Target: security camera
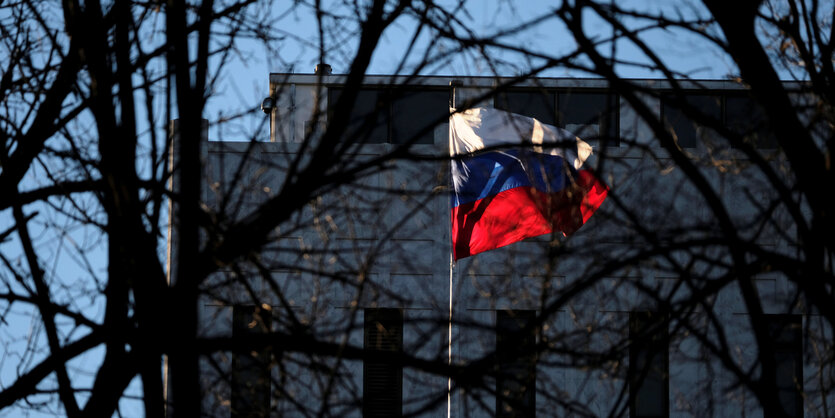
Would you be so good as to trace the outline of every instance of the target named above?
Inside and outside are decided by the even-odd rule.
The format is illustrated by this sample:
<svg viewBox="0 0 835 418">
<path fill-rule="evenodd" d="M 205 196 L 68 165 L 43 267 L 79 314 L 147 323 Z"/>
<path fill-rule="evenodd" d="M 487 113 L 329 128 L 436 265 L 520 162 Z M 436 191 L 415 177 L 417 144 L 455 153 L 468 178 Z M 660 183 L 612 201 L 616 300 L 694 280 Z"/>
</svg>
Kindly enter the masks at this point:
<svg viewBox="0 0 835 418">
<path fill-rule="evenodd" d="M 274 109 L 275 105 L 275 99 L 271 97 L 267 97 L 262 101 L 261 106 L 261 110 L 266 114 L 270 114 L 273 109 Z"/>
</svg>

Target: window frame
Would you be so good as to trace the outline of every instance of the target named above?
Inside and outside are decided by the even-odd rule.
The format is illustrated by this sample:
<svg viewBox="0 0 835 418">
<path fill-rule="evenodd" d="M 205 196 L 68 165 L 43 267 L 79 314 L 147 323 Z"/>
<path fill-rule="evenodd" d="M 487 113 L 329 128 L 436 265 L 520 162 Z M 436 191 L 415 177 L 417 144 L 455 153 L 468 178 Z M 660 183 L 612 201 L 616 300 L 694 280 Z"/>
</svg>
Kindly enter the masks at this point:
<svg viewBox="0 0 835 418">
<path fill-rule="evenodd" d="M 725 92 L 718 90 L 686 90 L 681 92 L 669 91 L 662 91 L 659 95 L 659 106 L 660 112 L 659 117 L 666 130 L 670 130 L 673 128 L 672 123 L 667 121 L 667 115 L 665 109 L 669 107 L 678 111 L 681 117 L 685 118 L 685 122 L 690 122 L 693 126 L 693 140 L 694 142 L 692 146 L 686 146 L 677 141 L 678 146 L 683 149 L 692 150 L 700 148 L 703 143 L 703 139 L 699 134 L 699 128 L 706 129 L 712 129 L 698 123 L 685 113 L 682 107 L 676 107 L 671 104 L 666 103 L 671 97 L 676 98 L 680 94 L 686 103 L 689 97 L 714 98 L 718 99 L 718 121 L 722 126 L 726 126 L 725 117 Z M 678 132 L 675 137 L 679 137 Z M 693 106 L 692 102 L 688 103 Z M 706 115 L 708 113 L 702 112 Z"/>
<path fill-rule="evenodd" d="M 630 418 L 666 418 L 670 416 L 670 403 L 669 394 L 670 390 L 669 347 L 670 340 L 669 329 L 669 318 L 665 313 L 650 311 L 630 311 L 629 316 L 629 361 L 627 371 L 627 381 L 629 392 L 628 404 Z M 661 378 L 665 389 L 660 395 L 662 415 L 651 415 L 642 413 L 638 409 L 638 398 L 644 382 L 650 371 L 636 370 L 639 357 L 646 347 L 649 347 L 650 357 L 648 364 L 654 364 L 654 356 L 661 355 L 663 367 Z M 646 330 L 654 327 L 661 331 L 660 335 L 655 333 L 647 334 Z M 653 339 L 648 342 L 644 341 L 648 337 Z M 636 344 L 639 340 L 642 344 Z"/>
<path fill-rule="evenodd" d="M 777 357 L 781 354 L 788 354 L 792 356 L 794 361 L 794 377 L 795 382 L 794 399 L 795 410 L 792 415 L 786 415 L 784 411 L 763 411 L 764 418 L 779 417 L 804 417 L 803 378 L 803 326 L 802 315 L 788 314 L 763 314 L 773 345 L 775 366 L 775 379 L 779 379 L 779 361 Z M 793 334 L 791 341 L 780 341 L 787 330 Z M 778 381 L 773 382 L 777 388 L 779 396 L 781 389 Z"/>
<path fill-rule="evenodd" d="M 561 103 L 565 96 L 573 94 L 582 95 L 603 95 L 607 107 L 597 113 L 597 123 L 600 127 L 598 137 L 585 137 L 577 135 L 582 139 L 595 147 L 603 146 L 609 148 L 620 148 L 620 95 L 612 89 L 604 88 L 548 88 L 521 87 L 503 89 L 495 94 L 493 98 L 493 108 L 520 114 L 529 117 L 537 118 L 540 122 L 564 129 L 576 135 L 577 134 L 567 128 L 561 108 Z M 509 101 L 502 102 L 502 96 L 509 94 L 537 94 L 543 96 L 548 96 L 548 100 L 540 102 L 551 106 L 550 120 L 543 120 L 530 113 L 517 113 Z"/>
<path fill-rule="evenodd" d="M 417 94 L 430 92 L 440 94 L 445 104 L 444 108 L 444 113 L 449 114 L 449 93 L 448 89 L 443 89 L 431 86 L 420 86 L 407 85 L 403 86 L 390 86 L 386 89 L 389 93 L 389 110 L 390 114 L 388 118 L 390 127 L 387 143 L 397 145 L 403 145 L 407 141 L 402 141 L 396 138 L 397 130 L 395 120 L 398 110 L 396 106 L 398 99 L 405 97 L 399 95 L 405 92 L 406 94 L 415 93 Z M 412 145 L 432 145 L 435 143 L 434 138 L 434 131 L 438 126 L 443 124 L 446 120 L 442 120 L 439 124 L 432 127 L 427 133 L 432 141 L 427 142 L 423 142 L 419 139 L 413 142 Z"/>
<path fill-rule="evenodd" d="M 378 352 L 396 353 L 403 352 L 404 310 L 399 308 L 364 308 L 363 313 L 363 351 L 368 354 L 363 362 L 363 392 L 362 407 L 363 417 L 395 417 L 402 416 L 403 398 L 403 369 L 402 364 L 393 364 L 373 354 Z M 394 344 L 393 349 L 377 348 L 370 347 L 370 342 L 375 335 L 373 331 L 385 326 L 382 321 L 394 326 L 399 334 L 393 336 L 395 341 L 387 341 Z M 398 382 L 392 386 L 389 381 L 382 386 L 388 389 L 392 389 L 392 393 L 383 394 L 370 392 L 377 386 L 372 383 L 371 373 L 377 372 L 376 368 L 384 368 L 389 365 L 394 368 L 394 380 Z M 379 404 L 378 398 L 382 395 L 386 395 L 381 398 L 383 402 L 393 399 L 398 399 L 397 405 L 390 408 L 378 408 Z M 392 376 L 384 376 L 388 378 Z"/>
<path fill-rule="evenodd" d="M 590 94 L 603 95 L 605 103 L 604 110 L 599 111 L 598 114 L 600 128 L 598 137 L 585 138 L 581 136 L 579 137 L 595 147 L 620 148 L 620 96 L 615 90 L 607 88 L 561 88 L 556 90 L 556 101 L 555 108 L 557 113 L 556 118 L 559 127 L 568 130 L 561 111 L 562 101 L 564 95 L 578 94 Z M 614 120 L 610 120 L 604 115 L 609 114 Z"/>
<path fill-rule="evenodd" d="M 495 323 L 496 345 L 496 417 L 509 418 L 536 417 L 536 376 L 537 354 L 536 347 L 538 336 L 537 328 L 531 326 L 537 318 L 537 312 L 533 310 L 497 310 Z M 512 393 L 506 397 L 502 396 L 506 381 L 511 383 L 510 391 L 514 385 L 521 386 L 526 390 L 520 394 Z M 526 375 L 523 382 L 519 382 L 519 370 L 524 368 Z M 504 375 L 517 374 L 509 379 L 504 379 Z M 514 326 L 505 328 L 502 324 L 511 324 Z M 521 334 L 527 330 L 530 334 Z"/>
<path fill-rule="evenodd" d="M 545 124 L 555 126 L 559 126 L 558 122 L 557 97 L 557 90 L 545 88 L 516 88 L 512 89 L 504 89 L 497 92 L 493 98 L 493 108 L 534 118 Z M 550 106 L 550 112 L 549 120 L 543 120 L 534 115 L 527 113 L 519 113 L 513 107 L 507 96 L 508 94 L 513 95 L 529 94 L 533 95 L 537 95 L 541 97 L 547 96 L 548 100 L 542 101 L 538 103 Z"/>
<path fill-rule="evenodd" d="M 668 101 L 670 97 L 676 97 L 679 93 L 687 100 L 687 96 L 718 97 L 718 121 L 722 127 L 743 137 L 747 134 L 763 132 L 772 138 L 758 138 L 756 142 L 751 143 L 756 149 L 766 151 L 778 149 L 779 145 L 768 126 L 755 127 L 747 132 L 740 132 L 739 128 L 731 125 L 728 110 L 728 98 L 750 100 L 753 106 L 762 110 L 754 98 L 750 97 L 748 90 L 719 90 L 698 89 L 677 91 L 669 90 L 660 91 L 658 96 L 661 122 L 669 129 L 665 108 L 672 107 L 694 124 L 694 130 L 699 127 L 713 129 L 702 125 L 686 116 L 681 108 L 670 106 Z M 681 146 L 681 148 L 691 150 L 700 148 L 703 138 L 699 137 L 698 132 L 694 132 L 695 142 L 693 146 Z M 763 114 L 763 123 L 767 119 Z M 723 135 L 718 135 L 721 139 L 725 139 Z"/>
<path fill-rule="evenodd" d="M 386 86 L 368 85 L 363 85 L 359 87 L 357 99 L 351 109 L 352 113 L 345 131 L 340 137 L 340 142 L 345 142 L 349 140 L 358 145 L 381 144 L 389 143 L 391 136 L 391 113 L 392 102 L 390 97 L 389 90 Z M 354 126 L 354 116 L 353 112 L 357 109 L 361 94 L 375 91 L 377 100 L 374 107 L 378 120 L 383 117 L 385 138 L 381 143 L 373 136 L 380 127 L 376 122 L 367 129 L 367 137 L 360 136 L 366 131 L 366 126 L 369 122 L 370 113 L 363 116 L 363 120 Z M 332 85 L 327 87 L 327 112 L 328 120 L 332 119 L 333 111 L 333 107 L 336 103 L 341 91 L 345 89 L 345 85 Z M 380 110 L 384 111 L 382 115 L 377 114 Z"/>
<path fill-rule="evenodd" d="M 758 138 L 754 141 L 749 142 L 750 145 L 759 150 L 774 150 L 778 148 L 778 141 L 772 130 L 768 127 L 767 118 L 762 108 L 756 100 L 750 96 L 750 92 L 746 90 L 740 91 L 728 91 L 724 92 L 722 102 L 723 118 L 722 122 L 724 127 L 738 135 L 745 137 L 752 134 L 756 134 Z M 749 126 L 746 132 L 742 132 L 736 127 L 731 125 L 729 118 L 727 99 L 741 99 L 749 101 L 752 107 L 760 114 L 761 119 L 759 122 L 764 126 Z M 759 138 L 760 133 L 764 134 L 764 138 Z"/>
<path fill-rule="evenodd" d="M 353 114 L 348 126 L 350 128 L 357 126 L 356 132 L 352 132 L 347 128 L 348 134 L 341 137 L 343 141 L 352 137 L 354 142 L 359 145 L 377 145 L 381 144 L 404 145 L 408 141 L 402 141 L 395 137 L 398 132 L 395 122 L 397 101 L 404 97 L 403 93 L 410 94 L 418 94 L 428 92 L 441 93 L 444 103 L 443 112 L 448 114 L 449 104 L 449 94 L 446 90 L 433 86 L 407 85 L 361 85 L 357 94 L 372 92 L 377 94 L 377 105 L 379 105 L 375 110 L 380 114 L 376 117 L 381 120 L 385 127 L 379 125 L 366 128 L 367 120 L 357 125 L 353 124 Z M 333 107 L 341 91 L 345 89 L 345 85 L 328 85 L 327 90 L 327 113 L 329 120 L 333 114 Z M 434 129 L 446 121 L 442 119 L 439 124 L 434 126 L 425 134 L 429 141 L 425 141 L 419 138 L 411 145 L 435 145 Z M 382 141 L 373 135 L 379 129 L 385 133 L 385 137 Z M 368 131 L 368 138 L 364 138 L 359 134 Z M 439 119 L 442 111 L 438 110 Z M 356 109 L 357 102 L 351 112 Z M 370 113 L 363 117 L 368 118 Z"/>
<path fill-rule="evenodd" d="M 238 417 L 269 416 L 271 408 L 272 390 L 271 364 L 272 360 L 272 351 L 270 347 L 261 348 L 256 358 L 251 354 L 256 351 L 245 347 L 240 347 L 232 352 L 232 367 L 230 379 L 230 408 L 232 417 Z M 271 311 L 252 305 L 232 305 L 232 338 L 267 333 L 271 332 L 272 322 Z M 244 372 L 243 367 L 254 368 L 259 366 L 259 381 L 249 390 L 245 392 L 242 387 L 243 382 L 239 382 Z M 254 399 L 247 399 L 247 395 L 252 395 Z M 257 323 L 253 326 L 249 318 Z M 242 361 L 247 359 L 251 361 Z"/>
</svg>

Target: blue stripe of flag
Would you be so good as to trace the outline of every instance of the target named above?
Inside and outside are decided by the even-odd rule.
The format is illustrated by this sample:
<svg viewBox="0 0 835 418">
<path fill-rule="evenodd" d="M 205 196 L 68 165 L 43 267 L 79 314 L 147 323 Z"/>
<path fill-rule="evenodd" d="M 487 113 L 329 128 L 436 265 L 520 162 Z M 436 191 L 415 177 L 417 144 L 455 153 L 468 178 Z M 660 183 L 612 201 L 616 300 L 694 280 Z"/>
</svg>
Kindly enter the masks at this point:
<svg viewBox="0 0 835 418">
<path fill-rule="evenodd" d="M 567 165 L 562 157 L 539 153 L 528 150 L 513 149 L 509 150 L 489 152 L 470 157 L 466 157 L 452 161 L 452 173 L 455 192 L 451 203 L 453 207 L 472 202 L 518 187 L 533 187 L 539 191 L 552 193 L 561 191 L 576 175 L 576 171 Z"/>
</svg>

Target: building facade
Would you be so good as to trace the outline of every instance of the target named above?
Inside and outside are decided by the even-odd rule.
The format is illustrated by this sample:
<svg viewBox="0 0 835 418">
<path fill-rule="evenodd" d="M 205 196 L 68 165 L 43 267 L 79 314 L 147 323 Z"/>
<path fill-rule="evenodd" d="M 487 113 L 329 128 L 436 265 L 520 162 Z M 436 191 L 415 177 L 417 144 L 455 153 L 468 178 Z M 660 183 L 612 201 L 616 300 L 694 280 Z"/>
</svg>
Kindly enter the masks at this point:
<svg viewBox="0 0 835 418">
<path fill-rule="evenodd" d="M 683 82 L 684 88 L 653 80 L 633 80 L 644 108 L 637 108 L 604 80 L 543 78 L 512 81 L 489 78 L 367 76 L 350 104 L 340 103 L 340 97 L 355 95 L 342 76 L 326 74 L 270 74 L 269 142 L 208 141 L 204 145 L 206 207 L 220 219 L 242 219 L 295 180 L 327 140 L 333 156 L 317 178 L 318 191 L 275 232 L 274 239 L 248 262 L 212 277 L 206 285 L 200 310 L 203 336 L 242 336 L 270 332 L 311 338 L 337 348 L 329 352 L 273 346 L 215 356 L 203 361 L 206 412 L 220 416 L 503 416 L 825 416 L 830 401 L 830 369 L 825 358 L 832 332 L 801 301 L 791 279 L 760 267 L 742 282 L 736 275 L 716 210 L 727 213 L 739 240 L 757 251 L 791 256 L 797 252 L 793 226 L 779 209 L 771 210 L 774 189 L 745 149 L 724 138 L 730 131 L 779 170 L 780 154 L 755 103 L 738 84 L 727 81 Z M 451 94 L 458 109 L 485 105 L 529 116 L 570 131 L 594 146 L 593 166 L 612 191 L 600 211 L 574 236 L 545 235 L 451 263 L 447 123 Z M 751 324 L 765 326 L 771 338 L 769 370 L 781 410 L 764 408 L 747 384 L 764 372 Z M 646 111 L 671 133 L 676 146 L 664 147 Z M 751 288 L 764 312 L 753 322 L 748 310 Z M 344 130 L 328 133 L 330 120 L 348 118 Z M 454 380 L 443 375 L 454 369 Z"/>
</svg>

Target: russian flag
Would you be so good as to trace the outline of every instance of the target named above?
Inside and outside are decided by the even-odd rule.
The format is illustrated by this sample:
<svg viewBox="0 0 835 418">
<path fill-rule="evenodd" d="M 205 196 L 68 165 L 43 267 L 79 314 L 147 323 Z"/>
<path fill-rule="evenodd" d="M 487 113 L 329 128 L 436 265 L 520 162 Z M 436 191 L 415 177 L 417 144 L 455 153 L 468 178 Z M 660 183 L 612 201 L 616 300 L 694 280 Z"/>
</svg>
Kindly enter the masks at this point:
<svg viewBox="0 0 835 418">
<path fill-rule="evenodd" d="M 450 115 L 449 134 L 452 178 L 454 190 L 451 201 L 452 241 L 455 260 L 511 244 L 527 238 L 559 231 L 567 235 L 573 233 L 583 225 L 606 198 L 609 189 L 591 171 L 580 168 L 592 151 L 591 146 L 563 129 L 541 123 L 535 119 L 491 108 L 474 108 Z"/>
</svg>

